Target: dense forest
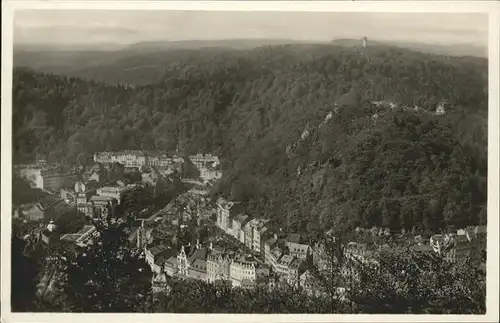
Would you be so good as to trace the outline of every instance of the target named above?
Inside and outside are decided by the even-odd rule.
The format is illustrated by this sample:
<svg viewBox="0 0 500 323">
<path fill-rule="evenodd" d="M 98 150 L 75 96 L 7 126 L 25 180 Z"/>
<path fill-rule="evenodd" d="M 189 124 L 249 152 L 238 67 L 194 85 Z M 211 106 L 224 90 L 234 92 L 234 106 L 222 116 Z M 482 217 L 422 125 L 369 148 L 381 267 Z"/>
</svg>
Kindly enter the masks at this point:
<svg viewBox="0 0 500 323">
<path fill-rule="evenodd" d="M 291 231 L 319 232 L 331 227 L 341 230 L 358 226 L 384 225 L 397 229 L 437 231 L 456 226 L 486 222 L 487 130 L 487 60 L 433 55 L 384 46 L 349 48 L 330 45 L 283 45 L 244 50 L 210 51 L 179 57 L 166 65 L 158 82 L 134 87 L 108 84 L 35 72 L 25 68 L 15 68 L 13 84 L 13 128 L 14 162 L 27 162 L 40 155 L 51 161 L 86 164 L 95 151 L 130 149 L 159 149 L 171 152 L 178 147 L 182 153 L 210 152 L 222 156 L 224 177 L 213 193 L 246 202 L 250 215 L 270 217 L 274 223 Z M 446 101 L 446 115 L 434 115 L 437 105 Z M 396 104 L 396 108 L 374 105 L 371 101 L 387 101 Z M 299 140 L 305 129 L 310 134 Z M 331 112 L 331 118 L 325 122 L 325 117 Z"/>
</svg>

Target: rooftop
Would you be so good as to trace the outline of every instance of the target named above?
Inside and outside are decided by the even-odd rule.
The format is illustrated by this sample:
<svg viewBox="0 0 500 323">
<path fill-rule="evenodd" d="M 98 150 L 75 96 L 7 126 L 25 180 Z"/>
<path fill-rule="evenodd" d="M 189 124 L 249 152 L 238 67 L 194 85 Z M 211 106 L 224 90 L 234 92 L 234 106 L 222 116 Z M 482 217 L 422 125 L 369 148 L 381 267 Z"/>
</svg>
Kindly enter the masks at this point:
<svg viewBox="0 0 500 323">
<path fill-rule="evenodd" d="M 296 258 L 289 264 L 289 268 L 291 269 L 295 269 L 298 270 L 302 262 L 300 259 Z"/>
<path fill-rule="evenodd" d="M 98 188 L 98 190 L 103 191 L 107 191 L 118 192 L 122 190 L 124 188 L 117 186 L 104 186 L 106 187 L 102 187 Z"/>
<path fill-rule="evenodd" d="M 154 263 L 159 266 L 165 265 L 164 264 L 167 258 L 165 256 L 161 255 L 155 259 Z"/>
<path fill-rule="evenodd" d="M 293 233 L 295 234 L 290 234 L 288 235 L 286 240 L 288 241 L 286 242 L 296 243 L 300 243 L 300 238 L 301 238 L 300 234 L 299 234 Z"/>
<path fill-rule="evenodd" d="M 111 197 L 105 196 L 104 196 L 95 195 L 91 197 L 90 201 L 97 202 L 104 202 L 111 201 L 112 199 Z"/>
<path fill-rule="evenodd" d="M 64 234 L 60 239 L 61 241 L 70 242 L 74 242 L 82 235 L 78 234 Z"/>
<path fill-rule="evenodd" d="M 241 214 L 237 215 L 234 219 L 236 221 L 240 223 L 241 224 L 243 224 L 249 217 L 246 215 Z"/>
<path fill-rule="evenodd" d="M 191 264 L 191 268 L 193 267 L 199 270 L 206 270 L 206 261 L 202 259 L 197 259 Z"/>
<path fill-rule="evenodd" d="M 286 266 L 290 266 L 290 265 L 294 259 L 294 257 L 290 255 L 283 255 L 279 261 L 280 264 Z"/>
<path fill-rule="evenodd" d="M 89 232 L 94 229 L 96 229 L 94 225 L 85 225 L 81 230 L 77 232 L 77 234 L 82 235 L 83 235 Z"/>
<path fill-rule="evenodd" d="M 202 247 L 204 248 L 196 249 L 194 252 L 189 258 L 190 262 L 193 263 L 197 260 L 203 260 L 205 261 L 207 257 L 207 249 L 206 247 Z"/>
<path fill-rule="evenodd" d="M 266 244 L 271 247 L 277 242 L 277 239 L 273 238 L 268 239 L 265 243 Z"/>
<path fill-rule="evenodd" d="M 177 264 L 177 258 L 174 256 L 173 256 L 169 258 L 165 261 L 165 265 L 172 266 L 170 267 L 175 267 Z"/>
<path fill-rule="evenodd" d="M 159 254 L 168 249 L 168 247 L 162 244 L 155 246 L 149 248 L 149 250 L 153 256 L 155 256 Z"/>
</svg>

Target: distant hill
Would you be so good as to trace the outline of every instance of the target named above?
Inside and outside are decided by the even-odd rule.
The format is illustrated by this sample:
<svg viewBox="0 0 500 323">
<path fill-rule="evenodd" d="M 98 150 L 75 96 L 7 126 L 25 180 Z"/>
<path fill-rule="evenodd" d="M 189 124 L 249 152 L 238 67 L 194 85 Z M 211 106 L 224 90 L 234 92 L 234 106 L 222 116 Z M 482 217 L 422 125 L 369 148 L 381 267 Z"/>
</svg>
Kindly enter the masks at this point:
<svg viewBox="0 0 500 323">
<path fill-rule="evenodd" d="M 436 44 L 413 42 L 406 42 L 386 40 L 374 40 L 368 39 L 368 46 L 394 46 L 402 48 L 414 50 L 426 53 L 430 53 L 439 55 L 460 56 L 469 56 L 481 58 L 488 58 L 488 49 L 486 48 L 469 44 L 455 44 L 451 45 L 441 44 Z M 362 42 L 361 39 L 335 39 L 330 43 L 340 46 L 344 46 L 361 47 Z"/>
<path fill-rule="evenodd" d="M 329 44 L 284 44 L 241 50 L 218 48 L 203 51 L 190 49 L 166 51 L 157 50 L 130 56 L 130 49 L 106 56 L 99 61 L 109 63 L 85 69 L 82 64 L 77 72 L 88 77 L 110 81 L 146 82 L 155 79 L 157 83 L 131 88 L 43 74 L 15 68 L 13 79 L 13 160 L 34 160 L 38 154 L 50 162 L 84 163 L 96 151 L 136 149 L 172 151 L 178 148 L 181 153 L 212 153 L 222 157 L 224 177 L 214 192 L 247 203 L 248 214 L 269 217 L 275 225 L 291 231 L 320 233 L 324 229 L 348 230 L 360 226 L 387 226 L 397 229 L 435 232 L 452 226 L 461 227 L 471 224 L 485 223 L 487 187 L 488 63 L 485 59 L 434 55 L 386 45 L 373 45 L 363 49 Z M 378 105 L 373 101 L 387 101 L 403 108 L 393 109 Z M 435 115 L 436 107 L 447 101 L 445 115 Z M 76 57 L 87 64 L 94 58 L 82 53 Z"/>
<path fill-rule="evenodd" d="M 357 39 L 337 39 L 332 42 L 306 42 L 288 39 L 229 39 L 212 41 L 204 40 L 143 42 L 121 47 L 110 44 L 99 50 L 77 49 L 50 49 L 38 46 L 16 46 L 14 50 L 14 66 L 25 66 L 41 72 L 72 76 L 115 84 L 124 84 L 143 85 L 158 82 L 165 71 L 172 62 L 186 61 L 199 57 L 208 61 L 215 55 L 219 55 L 232 50 L 246 50 L 259 47 L 290 45 L 296 46 L 296 54 L 307 46 L 319 47 L 323 45 L 349 47 L 360 47 L 361 41 Z M 481 49 L 466 45 L 447 46 L 411 43 L 405 44 L 369 40 L 369 46 L 387 46 L 414 49 L 422 52 L 446 55 L 463 55 L 480 57 Z"/>
</svg>

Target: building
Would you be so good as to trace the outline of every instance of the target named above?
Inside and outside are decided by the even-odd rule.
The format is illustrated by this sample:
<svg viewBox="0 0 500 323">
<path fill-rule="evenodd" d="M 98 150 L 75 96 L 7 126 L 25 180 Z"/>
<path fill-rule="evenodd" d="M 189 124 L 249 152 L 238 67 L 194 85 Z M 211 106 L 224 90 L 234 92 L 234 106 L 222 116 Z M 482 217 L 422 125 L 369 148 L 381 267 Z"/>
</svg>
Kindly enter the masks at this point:
<svg viewBox="0 0 500 323">
<path fill-rule="evenodd" d="M 27 165 L 24 167 L 20 168 L 19 173 L 20 177 L 24 179 L 29 182 L 32 187 L 36 187 L 37 185 L 37 180 L 40 175 L 41 177 L 42 169 L 33 165 Z"/>
<path fill-rule="evenodd" d="M 222 177 L 222 171 L 219 170 L 214 168 L 209 165 L 207 168 L 204 168 L 200 169 L 200 176 L 201 178 L 205 183 L 213 181 L 217 181 L 221 179 Z"/>
<path fill-rule="evenodd" d="M 215 284 L 223 282 L 228 283 L 234 287 L 243 287 L 245 288 L 254 287 L 258 276 L 269 275 L 269 270 L 262 266 L 256 259 L 249 257 L 240 257 L 232 252 L 226 252 L 223 248 L 213 247 L 211 242 L 209 247 L 204 247 L 198 243 L 193 246 L 182 246 L 180 251 L 176 257 L 171 257 L 165 261 L 164 270 L 168 276 L 184 279 L 190 279 L 199 280 Z"/>
<path fill-rule="evenodd" d="M 258 219 L 252 219 L 249 221 L 245 223 L 247 224 L 244 225 L 242 230 L 244 234 L 244 242 L 245 246 L 249 248 L 249 249 L 253 249 L 253 227 L 258 221 Z"/>
<path fill-rule="evenodd" d="M 294 261 L 295 257 L 286 254 L 281 256 L 278 260 L 274 269 L 280 275 L 284 276 L 288 278 L 290 270 L 289 269 L 290 264 Z"/>
<path fill-rule="evenodd" d="M 105 217 L 110 216 L 110 209 L 112 205 L 114 199 L 108 196 L 103 196 L 95 195 L 91 197 L 89 201 L 91 209 L 91 213 L 93 217 L 101 217 L 99 216 Z"/>
<path fill-rule="evenodd" d="M 90 175 L 87 179 L 87 181 L 94 181 L 99 183 L 103 178 L 102 179 L 103 175 L 102 177 L 99 172 L 95 171 L 90 174 Z"/>
<path fill-rule="evenodd" d="M 152 167 L 166 167 L 171 166 L 175 163 L 177 159 L 176 156 L 171 157 L 169 156 L 164 152 L 146 152 L 147 156 L 147 164 L 145 165 Z"/>
<path fill-rule="evenodd" d="M 287 281 L 289 285 L 298 287 L 299 283 L 299 271 L 304 261 L 304 260 L 295 257 L 293 261 L 289 264 L 288 269 L 288 274 Z"/>
<path fill-rule="evenodd" d="M 229 253 L 225 253 L 224 250 L 215 248 L 207 257 L 207 281 L 211 283 L 221 280 L 226 281 L 230 281 L 230 266 L 233 259 L 234 255 Z"/>
<path fill-rule="evenodd" d="M 145 183 L 155 186 L 158 180 L 158 174 L 155 172 L 151 172 L 147 173 L 142 173 L 141 175 L 143 184 L 144 183 Z"/>
<path fill-rule="evenodd" d="M 94 240 L 99 237 L 99 233 L 94 225 L 85 225 L 81 230 L 76 233 L 68 234 L 61 236 L 60 240 L 64 242 L 71 243 L 77 246 L 81 247 L 85 247 L 93 243 Z"/>
<path fill-rule="evenodd" d="M 167 276 L 172 277 L 176 276 L 178 272 L 178 266 L 177 257 L 174 256 L 169 258 L 165 261 L 164 268 L 164 270 Z"/>
<path fill-rule="evenodd" d="M 346 258 L 351 259 L 355 259 L 364 262 L 369 254 L 366 244 L 353 242 L 349 242 L 345 247 L 344 250 L 344 254 Z"/>
<path fill-rule="evenodd" d="M 486 248 L 486 239 L 487 235 L 486 231 L 487 227 L 483 225 L 479 225 L 481 226 L 470 226 L 464 229 L 461 229 L 457 230 L 457 235 L 462 235 L 466 236 L 469 241 L 473 243 L 478 243 L 478 247 L 483 250 L 487 249 Z"/>
<path fill-rule="evenodd" d="M 177 257 L 177 270 L 176 277 L 183 279 L 187 279 L 190 278 L 198 280 L 207 281 L 207 265 L 206 261 L 208 253 L 207 247 L 201 247 L 198 242 L 195 246 L 190 246 L 190 245 L 186 247 L 182 246 L 180 251 Z"/>
<path fill-rule="evenodd" d="M 466 236 L 453 236 L 453 241 L 450 246 L 449 249 L 444 252 L 444 259 L 449 262 L 456 263 L 465 261 L 471 254 L 472 249 L 472 245 Z"/>
<path fill-rule="evenodd" d="M 442 102 L 437 106 L 435 113 L 435 115 L 444 115 L 446 113 L 445 108 L 445 104 L 446 103 Z"/>
<path fill-rule="evenodd" d="M 253 241 L 252 244 L 252 248 L 255 252 L 262 253 L 263 249 L 265 235 L 267 234 L 268 230 L 266 226 L 266 224 L 270 221 L 267 219 L 259 219 L 252 227 L 252 237 Z"/>
<path fill-rule="evenodd" d="M 90 199 L 93 197 L 96 192 L 97 191 L 88 189 L 88 191 L 86 187 L 82 182 L 78 182 L 76 183 L 75 184 L 75 194 L 77 210 L 86 216 L 91 217 L 93 216 L 93 207 L 91 203 L 90 204 Z"/>
<path fill-rule="evenodd" d="M 322 241 L 317 241 L 314 245 L 312 249 L 312 261 L 314 266 L 320 271 L 329 270 L 332 266 L 332 259 L 327 251 L 327 249 L 326 242 Z"/>
<path fill-rule="evenodd" d="M 217 226 L 226 233 L 234 236 L 233 231 L 233 222 L 232 220 L 236 215 L 245 213 L 245 207 L 243 203 L 237 202 L 228 201 L 222 197 L 217 200 L 217 209 L 216 213 L 217 217 Z"/>
<path fill-rule="evenodd" d="M 61 188 L 65 188 L 72 187 L 77 179 L 77 174 L 73 172 L 66 173 L 62 173 L 55 171 L 41 171 L 36 178 L 36 187 L 44 190 L 48 190 L 56 192 L 59 192 Z"/>
<path fill-rule="evenodd" d="M 63 200 L 60 197 L 56 196 L 47 195 L 39 200 L 39 202 L 31 205 L 22 209 L 21 208 L 22 217 L 28 220 L 33 221 L 40 221 L 45 219 L 47 220 L 51 219 L 56 220 L 60 217 L 71 212 L 75 211 L 74 207 L 70 206 Z"/>
<path fill-rule="evenodd" d="M 274 246 L 270 251 L 267 264 L 268 263 L 270 265 L 274 272 L 278 273 L 280 272 L 280 268 L 278 268 L 279 265 L 279 261 L 284 254 L 283 250 L 277 245 Z"/>
<path fill-rule="evenodd" d="M 158 273 L 153 273 L 152 280 L 151 279 L 152 290 L 153 294 L 162 293 L 170 293 L 170 292 L 172 288 L 168 285 L 167 277 L 166 273 L 163 270 Z"/>
<path fill-rule="evenodd" d="M 148 264 L 151 268 L 152 272 L 159 274 L 162 270 L 164 266 L 166 259 L 168 259 L 167 254 L 171 252 L 168 247 L 163 244 L 150 247 L 147 247 L 144 249 L 145 259 Z"/>
<path fill-rule="evenodd" d="M 133 226 L 126 230 L 127 236 L 127 240 L 131 248 L 136 248 L 138 244 L 137 241 L 138 240 L 137 238 L 139 230 L 139 226 Z"/>
<path fill-rule="evenodd" d="M 124 188 L 119 186 L 114 187 L 110 186 L 105 186 L 107 187 L 102 187 L 97 189 L 97 195 L 103 197 L 108 197 L 116 200 L 119 205 L 123 196 Z"/>
<path fill-rule="evenodd" d="M 223 198 L 219 198 L 217 201 L 217 222 L 216 224 L 221 230 L 226 231 L 229 226 L 229 221 L 230 209 L 233 205 L 233 203 L 228 201 L 227 200 Z"/>
<path fill-rule="evenodd" d="M 453 242 L 453 239 L 451 235 L 447 234 L 437 234 L 432 236 L 431 235 L 429 242 L 434 252 L 438 253 L 436 254 L 444 255 L 446 252 L 451 246 Z"/>
<path fill-rule="evenodd" d="M 29 206 L 22 207 L 20 210 L 20 216 L 26 219 L 26 220 L 35 221 L 39 221 L 44 220 L 45 216 L 44 215 L 44 210 L 40 204 L 41 203 L 36 203 Z"/>
<path fill-rule="evenodd" d="M 288 248 L 289 246 L 290 253 L 291 255 L 300 259 L 304 260 L 308 259 L 309 256 L 311 256 L 311 249 L 309 245 L 307 244 L 301 244 L 287 243 Z"/>
<path fill-rule="evenodd" d="M 300 275 L 298 281 L 298 286 L 304 290 L 309 294 L 311 294 L 315 291 L 316 287 L 316 280 L 314 276 L 311 271 L 310 269 L 303 271 Z"/>
<path fill-rule="evenodd" d="M 242 259 L 232 260 L 230 267 L 230 279 L 233 287 L 249 287 L 248 284 L 253 285 L 256 280 L 256 268 L 257 264 L 255 261 Z"/>
<path fill-rule="evenodd" d="M 300 235 L 296 234 L 290 234 L 287 238 L 286 244 L 289 249 L 290 254 L 293 256 L 304 260 L 310 256 L 311 250 L 310 246 L 307 244 L 300 243 L 301 237 Z"/>
<path fill-rule="evenodd" d="M 208 164 L 210 164 L 214 167 L 216 167 L 219 163 L 219 158 L 210 154 L 195 154 L 197 155 L 193 155 L 189 156 L 189 160 L 199 169 L 206 168 Z"/>
<path fill-rule="evenodd" d="M 272 263 L 272 259 L 273 255 L 271 252 L 276 245 L 277 243 L 277 237 L 275 236 L 265 241 L 264 246 L 264 255 L 265 263 L 270 264 Z"/>
<path fill-rule="evenodd" d="M 57 227 L 52 219 L 47 226 L 45 230 L 44 230 L 40 233 L 40 237 L 43 242 L 48 245 L 52 243 L 53 243 L 54 240 L 58 240 L 59 236 L 60 236 L 57 232 Z"/>
<path fill-rule="evenodd" d="M 60 197 L 68 204 L 75 204 L 76 202 L 76 194 L 72 189 L 62 188 L 60 190 Z"/>
<path fill-rule="evenodd" d="M 108 164 L 119 163 L 123 165 L 128 168 L 133 167 L 141 167 L 146 165 L 146 161 L 147 159 L 146 155 L 143 151 L 135 150 L 126 150 L 119 152 L 103 152 L 94 154 L 94 162 L 99 163 Z"/>
<path fill-rule="evenodd" d="M 146 226 L 144 221 L 141 221 L 141 224 L 137 231 L 136 235 L 137 239 L 137 243 L 136 246 L 138 250 L 143 250 L 147 247 L 145 246 L 152 244 L 154 240 L 153 238 L 152 231 L 153 233 L 153 228 Z"/>
<path fill-rule="evenodd" d="M 198 154 L 196 155 L 192 155 L 188 157 L 189 159 L 198 171 L 199 172 L 199 176 L 204 182 L 208 182 L 214 180 L 218 180 L 222 177 L 222 173 L 217 169 L 220 163 L 218 157 L 210 154 L 202 155 L 204 154 Z"/>
<path fill-rule="evenodd" d="M 242 229 L 248 220 L 250 218 L 246 215 L 240 214 L 233 218 L 232 225 L 232 234 L 235 239 L 244 244 L 245 241 L 244 232 Z"/>
</svg>

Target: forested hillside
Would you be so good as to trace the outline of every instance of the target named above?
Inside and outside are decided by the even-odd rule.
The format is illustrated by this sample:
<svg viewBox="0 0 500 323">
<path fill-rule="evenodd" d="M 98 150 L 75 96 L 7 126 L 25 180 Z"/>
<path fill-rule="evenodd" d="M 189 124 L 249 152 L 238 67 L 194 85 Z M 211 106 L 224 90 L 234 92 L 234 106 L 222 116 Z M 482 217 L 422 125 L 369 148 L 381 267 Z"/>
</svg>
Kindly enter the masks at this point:
<svg viewBox="0 0 500 323">
<path fill-rule="evenodd" d="M 487 60 L 436 56 L 382 46 L 375 46 L 362 49 L 323 45 L 284 45 L 263 47 L 251 50 L 197 53 L 173 60 L 164 66 L 165 71 L 159 82 L 134 88 L 90 82 L 18 69 L 14 70 L 14 161 L 26 161 L 41 153 L 53 161 L 85 162 L 94 151 L 129 149 L 160 149 L 171 151 L 178 145 L 184 153 L 209 152 L 221 155 L 226 174 L 214 193 L 223 193 L 234 199 L 246 201 L 253 216 L 270 216 L 274 222 L 291 230 L 317 231 L 332 226 L 342 230 L 347 226 L 384 224 L 395 228 L 439 230 L 448 226 L 482 222 L 486 220 L 487 130 Z M 307 124 L 310 134 L 288 157 L 287 146 L 297 143 Z M 394 109 L 374 106 L 372 100 L 387 100 L 401 107 Z M 447 102 L 445 115 L 432 115 L 441 101 Z M 317 128 L 330 111 L 333 115 L 321 128 Z"/>
</svg>

